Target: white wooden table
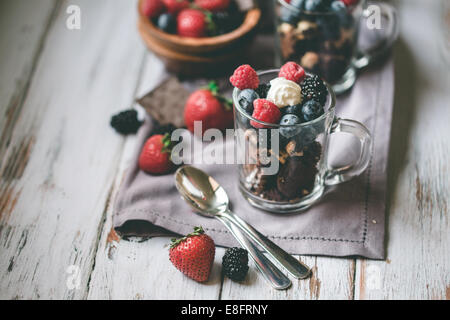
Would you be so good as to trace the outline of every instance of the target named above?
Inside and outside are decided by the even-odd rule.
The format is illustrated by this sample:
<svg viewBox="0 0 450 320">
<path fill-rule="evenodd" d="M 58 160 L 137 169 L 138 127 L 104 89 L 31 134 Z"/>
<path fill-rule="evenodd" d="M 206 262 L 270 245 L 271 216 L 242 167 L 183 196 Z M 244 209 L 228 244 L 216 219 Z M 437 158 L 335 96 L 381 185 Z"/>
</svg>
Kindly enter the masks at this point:
<svg viewBox="0 0 450 320">
<path fill-rule="evenodd" d="M 389 169 L 388 210 L 388 257 L 386 261 L 316 257 L 301 257 L 314 270 L 313 277 L 304 281 L 295 281 L 289 291 L 276 291 L 269 288 L 253 268 L 245 284 L 237 284 L 221 277 L 219 267 L 215 267 L 209 283 L 201 285 L 189 280 L 170 265 L 166 238 L 157 238 L 141 243 L 119 240 L 111 228 L 112 204 L 135 142 L 135 137 L 124 138 L 115 134 L 108 124 L 110 114 L 132 106 L 134 99 L 152 88 L 164 72 L 161 62 L 145 49 L 136 30 L 136 3 L 125 0 L 15 1 L 0 1 L 0 299 L 167 299 L 450 299 L 450 226 L 449 222 L 450 130 L 450 7 L 447 0 L 405 0 L 395 2 L 400 11 L 402 32 L 395 51 L 396 85 L 395 105 Z M 66 29 L 67 7 L 71 4 L 79 5 L 82 13 L 81 31 Z M 218 249 L 216 263 L 220 263 L 224 249 Z"/>
</svg>

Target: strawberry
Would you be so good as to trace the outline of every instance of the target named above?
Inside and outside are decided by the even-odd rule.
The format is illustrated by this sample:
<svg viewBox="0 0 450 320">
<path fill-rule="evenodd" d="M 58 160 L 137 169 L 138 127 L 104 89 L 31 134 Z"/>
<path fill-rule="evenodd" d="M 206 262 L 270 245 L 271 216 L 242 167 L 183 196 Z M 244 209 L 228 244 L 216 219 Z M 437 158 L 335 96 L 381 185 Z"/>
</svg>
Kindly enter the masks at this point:
<svg viewBox="0 0 450 320">
<path fill-rule="evenodd" d="M 254 106 L 254 110 L 252 116 L 252 117 L 260 121 L 268 123 L 274 124 L 278 123 L 281 117 L 281 113 L 279 109 L 276 105 L 269 101 L 264 99 L 257 99 L 253 102 Z M 256 128 L 265 128 L 268 127 L 264 125 L 252 120 L 251 125 Z"/>
<path fill-rule="evenodd" d="M 163 0 L 144 0 L 141 5 L 141 13 L 150 18 L 153 18 L 159 15 L 164 9 L 164 5 L 162 1 Z"/>
<path fill-rule="evenodd" d="M 162 0 L 169 13 L 174 14 L 175 14 L 179 12 L 184 9 L 188 8 L 190 3 L 189 2 L 188 0 Z"/>
<path fill-rule="evenodd" d="M 229 6 L 230 4 L 230 0 L 195 0 L 194 3 L 199 7 L 205 10 L 207 10 L 213 12 L 222 11 L 226 10 Z"/>
<path fill-rule="evenodd" d="M 171 142 L 169 134 L 164 135 L 154 135 L 147 140 L 141 152 L 139 159 L 139 168 L 143 171 L 147 173 L 154 174 L 164 174 L 170 171 L 173 165 L 170 159 L 170 155 L 171 153 L 170 148 Z"/>
<path fill-rule="evenodd" d="M 216 128 L 220 130 L 223 130 L 231 126 L 233 122 L 233 113 L 231 109 L 232 102 L 224 98 L 218 94 L 217 86 L 215 82 L 211 82 L 208 89 L 200 89 L 191 94 L 186 103 L 184 113 L 185 124 L 190 131 L 194 133 L 194 121 L 202 121 L 202 136 L 205 131 L 212 128 Z"/>
<path fill-rule="evenodd" d="M 207 23 L 205 14 L 202 11 L 194 9 L 183 9 L 179 14 L 177 18 L 177 32 L 179 36 L 198 38 L 206 36 L 207 27 Z"/>
<path fill-rule="evenodd" d="M 180 239 L 172 239 L 172 241 L 169 253 L 169 259 L 175 267 L 188 277 L 199 282 L 204 282 L 208 280 L 214 262 L 215 250 L 215 244 L 211 237 L 205 234 L 202 227 L 195 227 L 193 232 Z"/>
</svg>

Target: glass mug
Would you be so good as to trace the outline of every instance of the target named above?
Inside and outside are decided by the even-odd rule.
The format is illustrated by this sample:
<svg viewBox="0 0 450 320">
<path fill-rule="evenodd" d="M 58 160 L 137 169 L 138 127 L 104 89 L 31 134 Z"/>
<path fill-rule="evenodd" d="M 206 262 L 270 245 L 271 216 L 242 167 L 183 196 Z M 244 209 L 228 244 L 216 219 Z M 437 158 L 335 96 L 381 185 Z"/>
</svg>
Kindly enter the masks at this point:
<svg viewBox="0 0 450 320">
<path fill-rule="evenodd" d="M 398 24 L 396 10 L 390 5 L 383 3 L 372 3 L 376 6 L 366 8 L 366 0 L 360 0 L 357 4 L 347 7 L 341 6 L 339 11 L 315 12 L 310 12 L 298 9 L 284 0 L 277 0 L 276 13 L 276 34 L 277 40 L 276 65 L 280 66 L 287 61 L 293 61 L 300 64 L 307 70 L 320 76 L 331 85 L 336 94 L 340 94 L 351 88 L 355 84 L 357 71 L 366 67 L 388 51 L 398 36 Z M 380 15 L 380 21 L 383 27 L 384 35 L 377 34 L 376 25 L 371 26 L 372 30 L 366 29 L 364 34 L 360 35 L 362 23 L 366 19 L 375 19 L 369 17 L 375 13 Z M 372 44 L 369 49 L 367 45 L 370 40 L 376 37 L 376 47 Z M 381 42 L 379 38 L 384 38 Z"/>
<path fill-rule="evenodd" d="M 335 116 L 335 95 L 330 85 L 325 83 L 328 89 L 328 94 L 323 115 L 312 121 L 294 125 L 271 124 L 259 121 L 251 117 L 240 105 L 238 99 L 240 91 L 237 87 L 233 92 L 236 149 L 238 156 L 239 188 L 244 197 L 254 206 L 267 211 L 278 213 L 296 212 L 306 209 L 316 202 L 323 194 L 326 188 L 346 181 L 362 173 L 369 163 L 371 146 L 371 135 L 366 127 L 360 123 L 352 120 L 340 119 Z M 360 153 L 357 161 L 353 164 L 338 168 L 333 168 L 328 165 L 328 143 L 331 135 L 338 132 L 350 133 L 360 141 Z M 279 69 L 257 72 L 262 83 L 267 83 L 271 80 L 278 77 Z M 255 122 L 265 127 L 259 129 L 254 127 Z"/>
</svg>

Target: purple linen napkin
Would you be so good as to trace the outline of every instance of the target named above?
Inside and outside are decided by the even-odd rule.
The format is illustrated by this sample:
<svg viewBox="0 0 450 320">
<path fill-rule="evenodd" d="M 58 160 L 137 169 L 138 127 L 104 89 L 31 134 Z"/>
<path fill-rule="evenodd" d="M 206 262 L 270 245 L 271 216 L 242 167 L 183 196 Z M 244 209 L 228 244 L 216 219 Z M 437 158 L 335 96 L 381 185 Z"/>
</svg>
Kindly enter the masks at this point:
<svg viewBox="0 0 450 320">
<path fill-rule="evenodd" d="M 337 186 L 331 190 L 315 205 L 307 211 L 292 215 L 281 215 L 271 214 L 254 208 L 247 203 L 238 191 L 237 169 L 232 165 L 197 165 L 216 179 L 226 190 L 229 196 L 232 210 L 283 248 L 293 254 L 325 255 L 330 256 L 362 256 L 374 259 L 385 259 L 385 205 L 388 155 L 393 101 L 393 63 L 391 58 L 383 64 L 369 69 L 361 73 L 354 88 L 349 94 L 338 98 L 336 110 L 337 116 L 356 120 L 366 124 L 373 136 L 373 145 L 369 167 L 362 175 L 349 182 Z M 188 234 L 195 226 L 202 225 L 207 233 L 212 237 L 217 245 L 228 246 L 237 246 L 238 244 L 221 223 L 213 219 L 204 218 L 193 213 L 180 197 L 175 187 L 173 174 L 162 176 L 152 176 L 139 171 L 137 164 L 140 150 L 152 129 L 152 121 L 147 120 L 138 133 L 138 141 L 135 153 L 135 162 L 128 170 L 120 188 L 115 205 L 113 223 L 118 232 L 123 236 L 144 236 L 148 237 L 175 234 Z M 331 158 L 333 163 L 346 163 L 353 156 L 351 152 L 340 152 L 342 147 L 352 143 L 336 136 L 331 142 Z M 232 141 L 227 141 L 227 148 L 232 147 Z"/>
</svg>

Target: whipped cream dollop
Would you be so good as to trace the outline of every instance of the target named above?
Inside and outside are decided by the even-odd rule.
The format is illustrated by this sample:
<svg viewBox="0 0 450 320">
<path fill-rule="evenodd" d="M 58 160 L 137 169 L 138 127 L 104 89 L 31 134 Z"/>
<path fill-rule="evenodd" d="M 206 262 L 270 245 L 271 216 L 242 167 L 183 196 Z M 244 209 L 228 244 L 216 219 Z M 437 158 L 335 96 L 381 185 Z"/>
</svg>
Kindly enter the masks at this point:
<svg viewBox="0 0 450 320">
<path fill-rule="evenodd" d="M 292 106 L 301 103 L 302 99 L 301 87 L 296 83 L 281 77 L 272 80 L 270 83 L 271 86 L 267 95 L 267 99 L 276 105 L 280 108 L 288 106 Z"/>
</svg>

